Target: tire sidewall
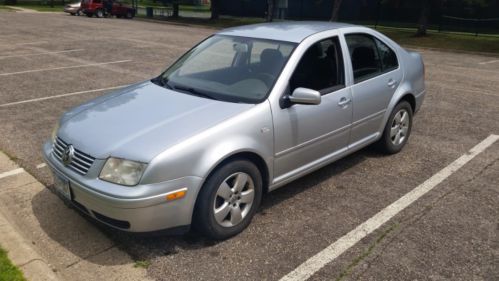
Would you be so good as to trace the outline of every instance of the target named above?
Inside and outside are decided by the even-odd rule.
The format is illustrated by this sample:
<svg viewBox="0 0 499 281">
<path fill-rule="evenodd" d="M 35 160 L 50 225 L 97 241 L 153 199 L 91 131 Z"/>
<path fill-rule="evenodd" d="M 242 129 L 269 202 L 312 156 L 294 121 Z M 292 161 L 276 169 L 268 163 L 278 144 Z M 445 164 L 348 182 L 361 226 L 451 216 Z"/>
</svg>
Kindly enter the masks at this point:
<svg viewBox="0 0 499 281">
<path fill-rule="evenodd" d="M 402 150 L 402 149 L 408 141 L 411 134 L 413 122 L 413 113 L 411 105 L 406 101 L 400 101 L 395 107 L 392 111 L 389 118 L 387 122 L 383 133 L 382 144 L 385 151 L 391 154 L 397 153 Z M 395 116 L 401 109 L 405 109 L 409 115 L 409 125 L 408 132 L 404 140 L 401 144 L 397 145 L 393 144 L 391 140 L 390 133 L 391 127 Z"/>
<path fill-rule="evenodd" d="M 194 217 L 195 227 L 206 235 L 217 240 L 226 239 L 239 233 L 245 229 L 250 223 L 254 215 L 260 206 L 262 195 L 262 178 L 259 169 L 251 162 L 244 160 L 235 160 L 227 163 L 216 169 L 208 178 L 202 187 L 196 204 Z M 231 227 L 224 227 L 218 224 L 214 216 L 213 204 L 220 184 L 229 176 L 238 172 L 243 172 L 249 175 L 252 179 L 254 184 L 255 196 L 254 201 L 249 212 L 242 222 L 235 226 Z"/>
</svg>

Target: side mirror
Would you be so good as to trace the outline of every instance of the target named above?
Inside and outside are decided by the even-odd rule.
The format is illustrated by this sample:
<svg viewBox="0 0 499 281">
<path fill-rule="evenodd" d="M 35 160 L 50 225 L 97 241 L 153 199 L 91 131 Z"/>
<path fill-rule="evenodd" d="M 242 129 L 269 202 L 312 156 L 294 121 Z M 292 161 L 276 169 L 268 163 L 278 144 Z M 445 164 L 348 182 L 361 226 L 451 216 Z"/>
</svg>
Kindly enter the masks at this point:
<svg viewBox="0 0 499 281">
<path fill-rule="evenodd" d="M 304 88 L 296 88 L 290 96 L 288 97 L 290 102 L 296 104 L 313 105 L 317 105 L 321 103 L 321 96 L 320 92 L 315 90 Z"/>
</svg>

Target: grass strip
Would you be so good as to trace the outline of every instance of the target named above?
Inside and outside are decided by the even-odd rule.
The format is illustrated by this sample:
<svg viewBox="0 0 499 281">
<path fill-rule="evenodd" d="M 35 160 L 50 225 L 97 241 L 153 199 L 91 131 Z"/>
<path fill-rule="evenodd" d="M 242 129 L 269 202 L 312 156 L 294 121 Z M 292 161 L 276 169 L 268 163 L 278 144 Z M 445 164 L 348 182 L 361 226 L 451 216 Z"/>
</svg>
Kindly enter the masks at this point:
<svg viewBox="0 0 499 281">
<path fill-rule="evenodd" d="M 26 281 L 21 271 L 15 266 L 14 266 L 8 258 L 7 253 L 4 249 L 0 248 L 0 281 Z"/>
</svg>

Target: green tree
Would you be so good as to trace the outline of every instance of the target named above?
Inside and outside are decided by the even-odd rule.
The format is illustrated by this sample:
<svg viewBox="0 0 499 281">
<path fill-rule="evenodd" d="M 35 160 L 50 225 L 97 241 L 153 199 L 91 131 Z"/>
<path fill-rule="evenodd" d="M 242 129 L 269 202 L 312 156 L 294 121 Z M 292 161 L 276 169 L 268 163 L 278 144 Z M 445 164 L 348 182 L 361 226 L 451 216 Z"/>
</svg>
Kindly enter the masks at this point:
<svg viewBox="0 0 499 281">
<path fill-rule="evenodd" d="M 219 18 L 220 0 L 211 0 L 211 20 L 217 20 Z"/>
<path fill-rule="evenodd" d="M 427 30 L 429 22 L 429 16 L 431 9 L 431 5 L 430 0 L 422 0 L 421 3 L 419 20 L 418 21 L 418 28 L 416 34 L 418 36 L 426 36 L 427 34 Z"/>
<path fill-rule="evenodd" d="M 333 0 L 333 7 L 331 16 L 330 21 L 338 21 L 340 9 L 341 8 L 342 0 Z"/>
<path fill-rule="evenodd" d="M 276 0 L 267 0 L 267 12 L 266 19 L 268 22 L 272 22 L 274 18 L 274 12 L 276 5 Z"/>
</svg>

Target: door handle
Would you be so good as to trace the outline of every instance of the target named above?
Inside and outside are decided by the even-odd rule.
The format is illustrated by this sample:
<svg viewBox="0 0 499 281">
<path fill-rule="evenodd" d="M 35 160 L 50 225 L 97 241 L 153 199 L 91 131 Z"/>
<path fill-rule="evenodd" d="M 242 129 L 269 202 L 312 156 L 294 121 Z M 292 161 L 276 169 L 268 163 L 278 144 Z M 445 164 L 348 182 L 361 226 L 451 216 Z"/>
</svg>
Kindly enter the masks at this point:
<svg viewBox="0 0 499 281">
<path fill-rule="evenodd" d="M 389 79 L 388 83 L 386 84 L 390 87 L 395 87 L 393 86 L 397 85 L 398 82 L 392 79 Z"/>
<path fill-rule="evenodd" d="M 351 104 L 351 100 L 350 98 L 342 97 L 338 103 L 338 106 L 342 107 L 347 106 L 350 102 Z"/>
</svg>

